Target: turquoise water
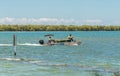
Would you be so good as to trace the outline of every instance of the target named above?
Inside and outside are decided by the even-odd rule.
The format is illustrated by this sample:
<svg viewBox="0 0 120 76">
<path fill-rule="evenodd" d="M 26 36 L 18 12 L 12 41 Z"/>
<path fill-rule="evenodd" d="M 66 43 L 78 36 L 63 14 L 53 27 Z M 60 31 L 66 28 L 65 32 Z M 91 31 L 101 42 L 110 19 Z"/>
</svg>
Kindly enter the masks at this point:
<svg viewBox="0 0 120 76">
<path fill-rule="evenodd" d="M 62 31 L 63 32 L 58 31 L 50 32 L 51 31 L 46 32 L 42 31 L 43 32 L 0 32 L 0 76 L 116 76 L 120 76 L 119 71 L 120 73 L 120 32 L 118 31 L 90 31 L 84 32 L 86 31 L 79 31 L 75 32 L 75 31 L 66 32 Z M 45 46 L 39 45 L 38 41 L 41 39 L 47 40 L 47 38 L 43 36 L 46 34 L 54 34 L 54 38 L 57 39 L 62 39 L 67 38 L 68 35 L 71 34 L 74 36 L 74 39 L 82 41 L 82 44 L 78 46 L 65 46 L 61 45 L 49 46 Z M 16 34 L 17 38 L 17 45 L 16 47 L 17 51 L 17 55 L 15 58 L 13 54 L 14 46 L 12 45 L 13 41 L 13 34 Z"/>
</svg>

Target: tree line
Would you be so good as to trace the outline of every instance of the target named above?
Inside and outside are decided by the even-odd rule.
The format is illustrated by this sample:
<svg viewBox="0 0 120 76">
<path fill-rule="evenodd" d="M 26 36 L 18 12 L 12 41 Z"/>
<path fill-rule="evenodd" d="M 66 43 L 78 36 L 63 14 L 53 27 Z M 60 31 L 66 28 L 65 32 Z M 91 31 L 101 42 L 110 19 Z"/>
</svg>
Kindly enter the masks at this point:
<svg viewBox="0 0 120 76">
<path fill-rule="evenodd" d="M 0 31 L 120 31 L 120 26 L 111 26 L 113 25 L 109 26 L 105 26 L 101 25 L 103 26 L 97 25 L 79 25 L 81 26 L 77 25 L 0 25 Z"/>
</svg>

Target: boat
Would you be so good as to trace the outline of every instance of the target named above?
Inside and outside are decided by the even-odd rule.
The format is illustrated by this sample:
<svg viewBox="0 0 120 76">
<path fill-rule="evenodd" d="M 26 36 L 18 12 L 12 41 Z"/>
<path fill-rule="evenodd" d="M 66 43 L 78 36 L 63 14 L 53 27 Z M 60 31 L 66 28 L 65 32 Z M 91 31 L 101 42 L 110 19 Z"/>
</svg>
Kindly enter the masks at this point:
<svg viewBox="0 0 120 76">
<path fill-rule="evenodd" d="M 39 43 L 42 45 L 47 45 L 51 46 L 56 45 L 65 45 L 69 46 L 80 45 L 81 43 L 81 41 L 73 41 L 69 42 L 69 40 L 58 40 L 60 41 L 56 40 L 51 40 L 50 44 L 49 42 L 45 42 L 44 40 L 39 40 Z"/>
<path fill-rule="evenodd" d="M 50 43 L 49 41 L 45 42 L 45 40 L 39 40 L 39 44 L 47 46 L 46 45 L 52 46 L 55 45 L 65 45 L 69 46 L 80 45 L 81 43 L 81 41 L 72 40 L 74 41 L 72 41 L 68 39 L 53 39 L 55 40 L 50 40 Z M 49 34 L 44 36 L 47 37 L 53 36 L 55 35 Z"/>
</svg>

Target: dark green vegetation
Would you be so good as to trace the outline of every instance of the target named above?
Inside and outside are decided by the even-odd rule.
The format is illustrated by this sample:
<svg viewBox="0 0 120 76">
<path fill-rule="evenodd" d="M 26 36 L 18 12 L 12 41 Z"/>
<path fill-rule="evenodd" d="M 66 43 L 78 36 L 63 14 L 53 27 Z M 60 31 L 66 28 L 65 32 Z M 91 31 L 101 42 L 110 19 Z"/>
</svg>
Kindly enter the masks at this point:
<svg viewBox="0 0 120 76">
<path fill-rule="evenodd" d="M 0 31 L 120 31 L 120 26 L 103 26 L 93 25 L 95 26 L 87 25 L 78 26 L 76 25 L 68 25 L 70 26 L 66 25 L 0 25 Z"/>
</svg>

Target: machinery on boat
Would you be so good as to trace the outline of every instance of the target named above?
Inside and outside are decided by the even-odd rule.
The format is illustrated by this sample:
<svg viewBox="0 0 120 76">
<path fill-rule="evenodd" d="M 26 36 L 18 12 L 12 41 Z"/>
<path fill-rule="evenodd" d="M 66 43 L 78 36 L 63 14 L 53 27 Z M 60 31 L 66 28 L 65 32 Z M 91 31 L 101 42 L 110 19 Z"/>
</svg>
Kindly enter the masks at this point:
<svg viewBox="0 0 120 76">
<path fill-rule="evenodd" d="M 75 45 L 80 45 L 81 43 L 81 41 L 72 40 L 74 41 L 72 41 L 68 39 L 51 39 L 52 40 L 48 40 L 46 43 L 44 40 L 39 40 L 39 43 L 42 45 L 51 45 L 49 46 L 56 45 L 66 45 L 70 46 Z M 47 34 L 49 35 L 45 35 L 45 37 L 50 37 L 51 38 L 51 36 L 55 36 L 51 34 Z"/>
</svg>

